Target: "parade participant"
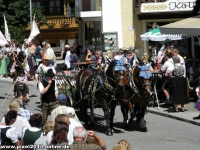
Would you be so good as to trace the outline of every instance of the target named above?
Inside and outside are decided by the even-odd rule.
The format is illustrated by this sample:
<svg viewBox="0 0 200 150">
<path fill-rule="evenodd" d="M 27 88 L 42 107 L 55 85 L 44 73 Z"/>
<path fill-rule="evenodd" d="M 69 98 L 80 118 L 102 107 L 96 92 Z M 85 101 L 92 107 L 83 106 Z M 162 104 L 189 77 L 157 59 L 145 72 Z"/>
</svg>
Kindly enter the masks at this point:
<svg viewBox="0 0 200 150">
<path fill-rule="evenodd" d="M 62 54 L 63 52 L 62 57 L 64 61 L 65 59 L 67 51 L 69 51 L 70 47 L 70 44 L 66 43 L 63 47 Z"/>
<path fill-rule="evenodd" d="M 18 103 L 20 108 L 18 112 L 19 115 L 24 118 L 28 121 L 29 121 L 32 114 L 30 110 L 25 109 L 23 106 L 23 104 L 21 100 L 16 100 Z"/>
<path fill-rule="evenodd" d="M 41 62 L 42 56 L 42 52 L 40 51 L 42 51 L 40 46 L 40 42 L 38 41 L 36 41 L 35 44 L 36 48 L 35 53 L 36 64 L 38 67 L 40 60 Z"/>
<path fill-rule="evenodd" d="M 65 52 L 66 50 L 65 57 L 65 63 L 67 66 L 68 70 L 70 70 L 70 60 L 71 62 L 70 58 L 70 54 L 71 56 L 70 51 L 70 45 L 65 45 Z"/>
<path fill-rule="evenodd" d="M 163 91 L 166 97 L 166 102 L 169 102 L 169 94 L 168 90 L 171 84 L 171 78 L 170 80 L 169 75 L 168 73 L 173 71 L 174 69 L 174 64 L 172 58 L 172 53 L 167 53 L 165 57 L 166 61 L 167 60 L 161 68 L 161 71 L 166 73 L 165 74 L 163 81 L 164 81 L 162 88 Z"/>
<path fill-rule="evenodd" d="M 23 42 L 22 49 L 20 50 L 24 51 L 25 50 L 24 45 L 25 43 L 28 44 L 28 39 L 24 39 L 24 44 Z"/>
<path fill-rule="evenodd" d="M 29 97 L 27 101 L 26 98 L 25 99 L 27 92 L 27 90 L 28 86 L 26 86 L 28 81 L 27 80 L 27 76 L 25 74 L 23 69 L 20 69 L 19 74 L 19 75 L 15 81 L 14 85 L 15 84 L 16 84 L 17 90 L 17 97 L 19 97 L 22 102 L 26 102 L 24 101 L 28 102 L 29 101 Z"/>
<path fill-rule="evenodd" d="M 46 70 L 52 69 L 54 74 L 56 74 L 56 70 L 55 69 L 52 65 L 52 64 L 49 63 L 51 59 L 50 57 L 46 55 L 47 56 L 44 56 L 42 63 L 38 66 L 35 76 L 36 81 L 39 85 L 40 79 L 39 81 L 39 77 L 37 73 L 42 73 L 42 76 L 44 76 L 43 72 L 44 73 L 48 71 Z"/>
<path fill-rule="evenodd" d="M 7 52 L 6 47 L 0 47 L 0 75 L 5 76 L 7 75 L 7 58 L 8 60 L 6 53 Z"/>
<path fill-rule="evenodd" d="M 97 67 L 97 59 L 93 50 L 89 49 L 88 51 L 87 49 L 87 55 L 85 61 L 88 62 L 92 62 L 89 64 L 89 68 L 94 69 Z"/>
<path fill-rule="evenodd" d="M 65 60 L 66 53 L 65 46 L 68 45 L 70 46 L 70 44 L 69 44 L 67 39 L 65 39 L 62 45 L 61 55 L 63 60 Z"/>
<path fill-rule="evenodd" d="M 7 113 L 5 117 L 5 122 L 4 122 L 0 124 L 1 138 L 0 136 L 1 140 L 0 142 L 1 146 L 9 146 L 13 145 L 17 146 L 19 145 L 18 136 L 18 132 L 16 128 L 15 127 L 11 127 L 11 126 L 15 121 L 17 117 L 17 112 L 12 110 L 8 112 Z"/>
<path fill-rule="evenodd" d="M 45 74 L 45 79 L 40 82 L 39 85 L 40 92 L 42 95 L 41 99 L 42 105 L 42 118 L 43 118 L 42 122 L 43 126 L 47 120 L 48 116 L 53 110 L 54 109 L 56 108 L 56 97 L 58 97 L 58 91 L 57 86 L 55 80 L 52 80 L 55 75 L 52 69 L 49 69 Z"/>
<path fill-rule="evenodd" d="M 85 149 L 90 150 L 106 150 L 106 145 L 102 139 L 93 131 L 89 131 L 87 132 L 85 128 L 80 126 L 79 127 L 75 127 L 73 133 L 74 141 L 72 145 L 70 145 L 70 150 L 83 150 L 81 149 L 87 150 Z M 91 136 L 94 137 L 94 138 L 97 142 L 97 144 L 88 144 L 85 142 L 87 138 L 87 136 Z"/>
<path fill-rule="evenodd" d="M 121 75 L 121 76 L 118 78 L 123 79 L 123 76 L 124 72 L 126 69 L 124 65 L 125 65 L 127 61 L 126 57 L 124 57 L 123 52 L 123 51 L 121 48 L 118 52 L 118 56 L 117 54 L 114 58 L 114 65 L 115 63 L 114 71 L 120 71 Z"/>
<path fill-rule="evenodd" d="M 30 68 L 30 80 L 29 78 L 30 81 L 34 80 L 35 70 L 34 68 L 35 64 L 34 56 L 36 48 L 34 42 L 36 41 L 32 40 L 29 42 L 28 55 L 28 64 Z"/>
<path fill-rule="evenodd" d="M 49 43 L 46 43 L 45 48 L 46 46 L 45 50 L 46 49 L 44 52 L 44 56 L 49 56 L 51 59 L 49 63 L 52 64 L 56 69 L 57 64 L 56 63 L 56 57 L 53 49 Z"/>
</svg>

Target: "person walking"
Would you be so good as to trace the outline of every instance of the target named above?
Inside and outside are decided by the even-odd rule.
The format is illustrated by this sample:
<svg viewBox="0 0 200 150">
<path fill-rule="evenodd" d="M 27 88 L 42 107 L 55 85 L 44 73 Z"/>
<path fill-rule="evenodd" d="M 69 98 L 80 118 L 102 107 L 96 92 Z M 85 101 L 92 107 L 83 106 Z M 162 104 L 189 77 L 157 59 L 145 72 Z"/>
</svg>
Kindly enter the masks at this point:
<svg viewBox="0 0 200 150">
<path fill-rule="evenodd" d="M 54 75 L 56 74 L 54 74 L 52 69 L 49 69 L 45 74 L 45 79 L 40 82 L 39 85 L 40 92 L 42 95 L 41 99 L 42 105 L 42 124 L 44 125 L 46 123 L 48 116 L 53 110 L 54 109 L 56 108 L 56 97 L 58 97 L 58 89 L 56 83 L 56 81 L 51 79 L 56 76 Z"/>
</svg>

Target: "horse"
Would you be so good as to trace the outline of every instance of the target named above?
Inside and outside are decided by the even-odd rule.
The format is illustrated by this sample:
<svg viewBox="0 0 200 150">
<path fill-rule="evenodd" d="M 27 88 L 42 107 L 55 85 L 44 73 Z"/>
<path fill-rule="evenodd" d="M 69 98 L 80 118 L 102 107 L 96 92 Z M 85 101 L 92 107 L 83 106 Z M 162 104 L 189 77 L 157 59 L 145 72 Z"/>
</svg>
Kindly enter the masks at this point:
<svg viewBox="0 0 200 150">
<path fill-rule="evenodd" d="M 126 91 L 126 93 L 124 97 L 129 103 L 129 109 L 131 113 L 131 117 L 128 122 L 128 124 L 131 124 L 133 122 L 133 118 L 134 118 L 136 114 L 137 122 L 140 126 L 140 131 L 146 132 L 147 131 L 146 122 L 144 119 L 146 109 L 149 103 L 151 87 L 151 74 L 149 70 L 150 64 L 147 66 L 143 64 L 144 65 L 136 65 L 129 68 L 130 74 L 130 79 L 126 76 L 124 76 L 124 79 L 125 81 L 130 80 L 129 86 L 129 87 Z M 140 69 L 144 67 L 146 69 L 143 71 Z M 136 93 L 135 88 L 135 86 L 138 90 Z M 134 111 L 133 108 L 133 104 L 134 106 Z M 127 115 L 126 115 L 124 116 L 129 116 Z M 130 104 L 131 102 L 131 106 Z"/>
<path fill-rule="evenodd" d="M 106 121 L 107 132 L 106 130 L 107 135 L 110 135 L 111 133 L 109 125 L 110 125 L 109 120 L 109 112 L 108 108 L 109 100 L 113 101 L 112 100 L 111 96 L 108 91 L 113 88 L 108 86 L 110 85 L 103 79 L 105 79 L 103 73 L 100 73 L 100 74 L 93 70 L 89 69 L 82 69 L 78 74 L 76 80 L 76 96 L 77 102 L 74 104 L 77 105 L 80 107 L 80 111 L 82 115 L 82 118 L 85 124 L 86 129 L 91 129 L 91 127 L 94 123 L 94 109 L 96 104 L 99 104 L 102 108 L 104 112 Z M 90 108 L 90 112 L 91 116 L 90 121 L 90 125 L 87 116 L 87 111 L 88 105 Z M 104 71 L 99 71 L 102 72 Z"/>
<path fill-rule="evenodd" d="M 137 121 L 140 125 L 141 132 L 142 131 L 147 131 L 147 130 L 144 118 L 145 113 L 147 105 L 148 105 L 148 101 L 150 94 L 151 83 L 149 79 L 139 77 L 140 70 L 138 65 L 127 67 L 126 70 L 123 75 L 123 78 L 121 78 L 121 72 L 119 71 L 114 72 L 114 64 L 112 61 L 107 71 L 107 75 L 110 76 L 114 73 L 115 83 L 117 83 L 116 88 L 121 91 L 120 97 L 119 95 L 118 98 L 118 102 L 120 103 L 123 116 L 123 120 L 125 128 L 127 128 L 129 124 L 133 123 L 133 119 L 136 114 Z M 111 105 L 110 116 L 110 127 L 113 132 L 113 120 L 115 112 L 115 108 L 117 104 L 117 102 L 114 103 L 116 104 Z M 131 113 L 131 117 L 128 121 L 128 114 L 129 110 Z M 134 109 L 133 107 L 134 104 Z"/>
</svg>

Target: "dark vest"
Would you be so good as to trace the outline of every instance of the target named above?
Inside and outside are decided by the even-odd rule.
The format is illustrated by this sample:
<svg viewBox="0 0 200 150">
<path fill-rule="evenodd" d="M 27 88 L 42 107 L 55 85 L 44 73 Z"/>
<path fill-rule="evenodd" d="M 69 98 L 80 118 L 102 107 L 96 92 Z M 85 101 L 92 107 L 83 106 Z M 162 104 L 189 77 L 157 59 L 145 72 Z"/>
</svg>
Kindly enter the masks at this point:
<svg viewBox="0 0 200 150">
<path fill-rule="evenodd" d="M 24 145 L 34 145 L 35 141 L 41 136 L 42 132 L 42 130 L 41 130 L 34 132 L 33 132 L 28 129 L 26 129 L 25 132 L 23 139 L 24 143 Z"/>
<path fill-rule="evenodd" d="M 14 145 L 10 139 L 6 137 L 6 134 L 7 130 L 11 128 L 12 127 L 8 127 L 4 128 L 1 128 L 1 141 L 2 139 L 1 145 Z M 10 149 L 11 149 L 11 148 L 10 147 Z"/>
<path fill-rule="evenodd" d="M 56 101 L 55 92 L 55 82 L 53 79 L 51 85 L 47 91 L 47 92 L 42 95 L 42 102 L 45 103 L 55 102 Z M 48 82 L 45 80 L 43 80 L 42 83 L 44 87 L 44 88 L 48 86 Z"/>
</svg>

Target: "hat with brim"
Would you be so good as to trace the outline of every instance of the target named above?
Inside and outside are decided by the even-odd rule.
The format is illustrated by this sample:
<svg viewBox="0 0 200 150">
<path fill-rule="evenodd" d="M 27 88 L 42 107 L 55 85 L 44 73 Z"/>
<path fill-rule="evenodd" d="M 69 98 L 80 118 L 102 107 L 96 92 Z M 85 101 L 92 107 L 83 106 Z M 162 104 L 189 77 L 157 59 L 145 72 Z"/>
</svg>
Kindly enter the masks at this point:
<svg viewBox="0 0 200 150">
<path fill-rule="evenodd" d="M 46 77 L 53 77 L 51 78 L 55 77 L 55 74 L 54 74 L 52 69 L 49 69 L 45 74 Z"/>
<path fill-rule="evenodd" d="M 171 40 L 170 39 L 166 39 L 165 42 L 166 43 L 171 43 Z"/>
<path fill-rule="evenodd" d="M 21 69 L 20 68 L 19 73 L 25 73 L 23 69 Z"/>
<path fill-rule="evenodd" d="M 65 48 L 70 48 L 70 45 L 65 45 Z"/>
<path fill-rule="evenodd" d="M 20 107 L 18 101 L 14 100 L 15 101 L 11 101 L 9 104 L 8 109 L 9 112 L 10 110 L 17 111 L 17 113 L 20 109 Z"/>
<path fill-rule="evenodd" d="M 45 55 L 43 59 L 46 60 L 53 60 L 47 55 Z"/>
<path fill-rule="evenodd" d="M 75 115 L 75 109 L 71 107 L 67 107 L 66 115 L 70 117 L 76 116 Z"/>
</svg>

